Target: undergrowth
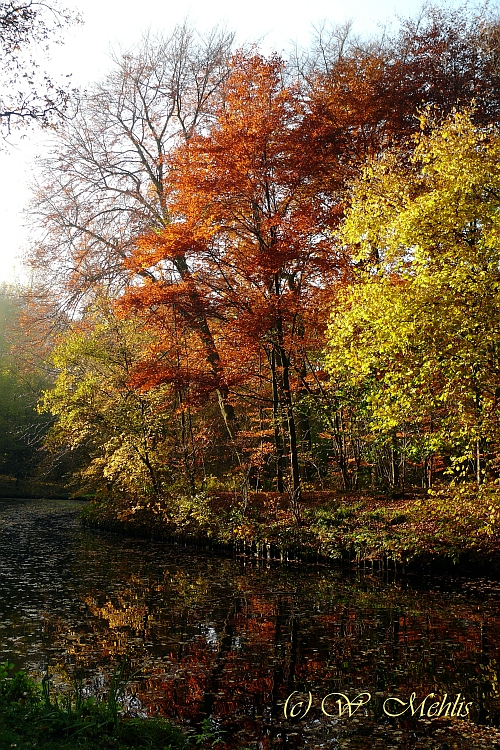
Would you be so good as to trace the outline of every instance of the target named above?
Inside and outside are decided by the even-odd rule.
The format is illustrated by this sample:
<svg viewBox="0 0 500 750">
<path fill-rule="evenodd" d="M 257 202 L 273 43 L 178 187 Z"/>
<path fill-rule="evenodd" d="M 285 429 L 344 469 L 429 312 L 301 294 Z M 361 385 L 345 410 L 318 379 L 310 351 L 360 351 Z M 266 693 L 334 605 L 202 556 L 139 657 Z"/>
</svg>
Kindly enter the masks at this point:
<svg viewBox="0 0 500 750">
<path fill-rule="evenodd" d="M 114 672 L 106 698 L 98 701 L 94 696 L 84 696 L 81 684 L 76 683 L 71 696 L 56 696 L 51 693 L 49 676 L 44 677 L 41 686 L 22 671 L 12 672 L 14 666 L 6 662 L 0 665 L 0 749 L 15 748 L 19 750 L 110 750 L 128 750 L 132 748 L 142 748 L 152 750 L 184 750 L 187 746 L 186 738 L 182 731 L 166 720 L 158 718 L 131 718 L 121 716 L 120 698 L 123 687 L 123 674 L 125 662 Z"/>
<path fill-rule="evenodd" d="M 251 493 L 243 504 L 234 494 L 218 492 L 208 496 L 191 498 L 189 502 L 166 500 L 164 506 L 145 504 L 131 508 L 125 503 L 95 501 L 86 508 L 83 520 L 86 525 L 133 535 L 198 543 L 205 541 L 280 559 L 323 559 L 351 561 L 376 561 L 407 565 L 434 563 L 450 565 L 465 563 L 477 566 L 494 565 L 500 572 L 500 484 L 489 481 L 479 488 L 473 484 L 446 486 L 425 493 L 414 493 L 404 497 L 375 496 L 366 492 L 337 493 L 331 492 L 304 493 L 299 525 L 293 516 L 285 496 L 274 493 Z"/>
</svg>

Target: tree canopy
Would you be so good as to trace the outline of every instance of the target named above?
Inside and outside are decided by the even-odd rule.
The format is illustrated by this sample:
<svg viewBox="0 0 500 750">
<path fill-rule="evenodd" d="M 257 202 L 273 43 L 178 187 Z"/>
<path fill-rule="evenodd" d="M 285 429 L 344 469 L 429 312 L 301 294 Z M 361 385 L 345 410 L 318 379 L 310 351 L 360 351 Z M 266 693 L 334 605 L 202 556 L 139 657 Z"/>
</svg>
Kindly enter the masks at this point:
<svg viewBox="0 0 500 750">
<path fill-rule="evenodd" d="M 353 200 L 344 224 L 344 239 L 356 248 L 356 255 L 363 267 L 357 276 L 356 283 L 338 295 L 329 328 L 328 370 L 363 390 L 372 425 L 383 434 L 404 433 L 414 448 L 418 442 L 424 452 L 449 456 L 455 468 L 466 461 L 476 464 L 477 474 L 496 465 L 498 451 L 499 345 L 499 192 L 500 136 L 496 127 L 474 127 L 470 113 L 456 113 L 440 124 L 421 117 L 422 128 L 408 169 L 398 150 L 369 165 L 354 191 Z"/>
<path fill-rule="evenodd" d="M 243 491 L 272 488 L 287 496 L 297 521 L 304 486 L 404 488 L 407 483 L 430 485 L 436 476 L 473 476 L 479 482 L 496 473 L 498 390 L 497 222 L 498 118 L 500 107 L 497 16 L 486 11 L 450 10 L 428 6 L 417 20 L 404 20 L 393 34 L 362 41 L 341 29 L 318 38 L 316 49 L 288 60 L 250 48 L 233 52 L 233 36 L 218 28 L 200 37 L 185 23 L 166 38 L 149 35 L 137 50 L 117 59 L 113 73 L 86 94 L 77 117 L 57 127 L 53 152 L 45 161 L 32 213 L 39 233 L 30 256 L 40 282 L 66 316 L 73 309 L 74 323 L 59 341 L 54 360 L 60 372 L 56 388 L 43 402 L 56 418 L 52 448 L 88 441 L 79 476 L 98 476 L 104 492 L 122 491 L 116 468 L 131 460 L 134 493 L 165 495 L 170 479 L 161 462 L 175 467 L 189 493 L 197 493 L 213 481 Z"/>
</svg>

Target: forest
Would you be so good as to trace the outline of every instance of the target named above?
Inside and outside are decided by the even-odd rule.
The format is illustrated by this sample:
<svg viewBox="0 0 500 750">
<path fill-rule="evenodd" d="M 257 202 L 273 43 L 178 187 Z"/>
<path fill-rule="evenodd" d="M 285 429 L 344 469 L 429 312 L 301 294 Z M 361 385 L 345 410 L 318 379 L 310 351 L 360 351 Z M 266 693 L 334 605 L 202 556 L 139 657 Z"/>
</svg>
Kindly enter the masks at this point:
<svg viewBox="0 0 500 750">
<path fill-rule="evenodd" d="M 186 22 L 168 35 L 149 33 L 135 49 L 115 57 L 110 74 L 67 105 L 74 110 L 53 126 L 51 150 L 40 160 L 29 214 L 33 238 L 28 258 L 33 277 L 31 288 L 2 287 L 0 454 L 3 486 L 40 481 L 93 500 L 87 511 L 88 524 L 134 524 L 176 535 L 277 548 L 281 555 L 295 546 L 322 555 L 408 560 L 433 555 L 455 558 L 466 542 L 471 556 L 498 554 L 500 508 L 500 16 L 487 8 L 426 6 L 417 18 L 403 19 L 377 37 L 359 38 L 349 25 L 319 27 L 308 49 L 292 49 L 286 60 L 251 45 L 235 50 L 233 35 L 219 27 L 201 36 Z"/>
</svg>

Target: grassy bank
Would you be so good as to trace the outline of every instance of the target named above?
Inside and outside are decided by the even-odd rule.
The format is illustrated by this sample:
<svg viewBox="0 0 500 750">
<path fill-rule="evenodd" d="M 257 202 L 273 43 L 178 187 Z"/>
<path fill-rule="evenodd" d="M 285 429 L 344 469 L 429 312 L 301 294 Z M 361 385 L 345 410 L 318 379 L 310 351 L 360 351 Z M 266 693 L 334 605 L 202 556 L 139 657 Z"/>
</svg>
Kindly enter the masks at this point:
<svg viewBox="0 0 500 750">
<path fill-rule="evenodd" d="M 121 718 L 119 711 L 120 674 L 115 674 L 106 699 L 98 702 L 92 697 L 85 697 L 77 686 L 71 696 L 58 697 L 50 694 L 48 679 L 38 685 L 23 672 L 12 673 L 12 665 L 0 663 L 0 748 L 16 748 L 20 750 L 97 750 L 128 750 L 132 748 L 148 748 L 152 750 L 182 750 L 187 747 L 185 735 L 168 721 L 160 719 Z"/>
<path fill-rule="evenodd" d="M 315 492 L 305 493 L 298 522 L 289 509 L 287 498 L 276 493 L 252 493 L 246 504 L 231 493 L 200 494 L 193 498 L 170 498 L 162 502 L 143 502 L 132 505 L 124 501 L 93 501 L 85 510 L 83 520 L 86 525 L 129 535 L 179 541 L 203 547 L 225 548 L 278 559 L 327 560 L 355 561 L 377 565 L 402 565 L 408 568 L 425 565 L 445 567 L 465 566 L 500 573 L 500 486 L 492 483 L 478 488 L 474 485 L 463 485 L 395 498 L 367 493 L 349 493 Z"/>
</svg>

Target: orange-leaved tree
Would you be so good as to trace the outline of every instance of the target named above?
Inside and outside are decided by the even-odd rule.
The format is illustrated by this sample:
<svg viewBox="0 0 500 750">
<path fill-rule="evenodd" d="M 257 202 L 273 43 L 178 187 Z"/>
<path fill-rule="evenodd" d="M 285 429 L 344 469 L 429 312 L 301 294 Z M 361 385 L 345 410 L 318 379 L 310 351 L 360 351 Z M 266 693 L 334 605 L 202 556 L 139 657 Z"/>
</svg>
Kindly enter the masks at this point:
<svg viewBox="0 0 500 750">
<path fill-rule="evenodd" d="M 309 127 L 307 106 L 297 86 L 285 84 L 285 65 L 279 58 L 240 53 L 233 58 L 231 74 L 223 86 L 223 97 L 210 125 L 177 149 L 165 189 L 170 221 L 165 228 L 141 237 L 128 263 L 134 275 L 141 269 L 163 269 L 162 280 L 132 286 L 121 299 L 122 307 L 142 314 L 156 321 L 173 306 L 187 325 L 204 337 L 198 321 L 206 320 L 210 335 L 205 337 L 207 362 L 211 358 L 210 342 L 216 342 L 220 381 L 213 379 L 214 390 L 221 383 L 247 401 L 254 400 L 268 415 L 275 446 L 277 490 L 289 491 L 295 511 L 301 494 L 299 443 L 307 439 L 307 420 L 297 418 L 297 397 L 305 377 L 306 362 L 305 351 L 321 338 L 324 289 L 327 277 L 338 276 L 343 260 L 336 255 L 331 230 L 338 223 L 338 205 L 321 188 L 321 169 L 315 134 Z M 154 383 L 169 376 L 159 357 L 145 369 L 154 373 Z M 174 273 L 182 257 L 190 274 Z"/>
</svg>

